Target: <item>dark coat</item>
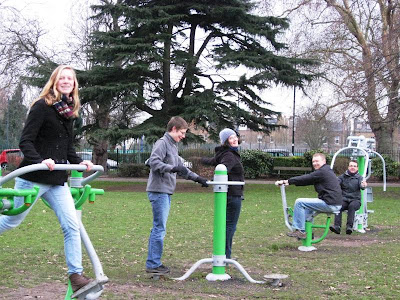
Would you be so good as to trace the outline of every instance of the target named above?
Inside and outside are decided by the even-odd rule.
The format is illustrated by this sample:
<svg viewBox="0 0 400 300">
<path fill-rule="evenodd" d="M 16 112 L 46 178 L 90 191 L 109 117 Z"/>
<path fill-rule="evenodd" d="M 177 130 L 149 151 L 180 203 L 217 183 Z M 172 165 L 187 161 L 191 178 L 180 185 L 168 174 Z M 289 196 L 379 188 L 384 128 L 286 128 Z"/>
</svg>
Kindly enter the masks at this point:
<svg viewBox="0 0 400 300">
<path fill-rule="evenodd" d="M 44 99 L 40 99 L 31 107 L 24 127 L 22 133 L 19 145 L 24 157 L 19 167 L 23 167 L 28 165 L 40 163 L 44 160 L 50 158 L 54 160 L 56 164 L 67 164 L 67 160 L 72 164 L 78 164 L 83 161 L 76 153 L 73 144 L 73 119 L 66 119 L 60 116 L 53 106 L 47 105 Z M 18 176 L 24 179 L 35 182 L 53 185 L 62 185 L 67 181 L 68 176 L 66 171 L 37 171 Z"/>
<path fill-rule="evenodd" d="M 349 174 L 347 170 L 346 172 L 338 177 L 339 181 L 342 191 L 343 201 L 351 202 L 352 201 L 361 201 L 361 193 L 360 189 L 366 189 L 362 187 L 361 188 L 362 176 L 358 173 L 357 173 L 353 175 Z"/>
<path fill-rule="evenodd" d="M 216 166 L 219 164 L 223 164 L 227 167 L 228 179 L 230 181 L 239 181 L 244 182 L 244 170 L 243 166 L 241 162 L 240 154 L 236 151 L 228 147 L 224 146 L 219 146 L 215 148 L 215 156 L 211 158 L 202 158 L 202 163 L 204 164 Z M 237 185 L 235 186 L 228 186 L 228 196 L 243 196 L 243 185 Z"/>
<path fill-rule="evenodd" d="M 340 187 L 339 182 L 334 172 L 329 166 L 325 164 L 320 168 L 309 174 L 293 177 L 288 180 L 289 184 L 293 184 L 299 186 L 314 185 L 315 190 L 318 194 L 318 198 L 324 201 L 329 205 L 342 205 L 342 192 Z"/>
</svg>

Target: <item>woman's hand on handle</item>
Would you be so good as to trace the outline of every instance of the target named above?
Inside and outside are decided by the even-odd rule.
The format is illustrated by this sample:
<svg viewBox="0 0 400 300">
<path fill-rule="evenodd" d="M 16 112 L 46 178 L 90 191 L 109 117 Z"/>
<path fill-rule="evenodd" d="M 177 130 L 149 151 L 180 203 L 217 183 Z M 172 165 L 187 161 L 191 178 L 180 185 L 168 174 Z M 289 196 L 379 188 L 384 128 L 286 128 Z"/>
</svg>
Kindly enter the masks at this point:
<svg viewBox="0 0 400 300">
<path fill-rule="evenodd" d="M 89 171 L 93 168 L 93 164 L 92 162 L 88 160 L 85 160 L 83 161 L 79 164 L 85 165 L 87 166 L 87 170 L 85 171 Z"/>
<path fill-rule="evenodd" d="M 53 159 L 49 158 L 42 161 L 43 164 L 47 164 L 46 165 L 49 169 L 51 171 L 55 170 L 54 169 L 55 163 Z"/>
</svg>

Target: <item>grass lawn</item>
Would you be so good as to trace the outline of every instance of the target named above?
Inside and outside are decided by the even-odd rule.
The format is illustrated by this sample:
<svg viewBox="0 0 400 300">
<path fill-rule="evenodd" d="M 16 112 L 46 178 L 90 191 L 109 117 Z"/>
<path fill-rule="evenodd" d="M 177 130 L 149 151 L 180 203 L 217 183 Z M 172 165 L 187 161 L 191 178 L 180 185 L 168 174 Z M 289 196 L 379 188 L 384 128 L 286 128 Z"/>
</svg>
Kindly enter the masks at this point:
<svg viewBox="0 0 400 300">
<path fill-rule="evenodd" d="M 153 281 L 144 273 L 148 236 L 152 225 L 151 206 L 144 191 L 146 183 L 104 182 L 92 182 L 92 187 L 105 188 L 105 196 L 98 196 L 95 204 L 84 204 L 83 222 L 103 265 L 104 272 L 110 279 L 102 295 L 102 299 L 331 299 L 399 299 L 400 291 L 400 188 L 390 188 L 384 193 L 381 188 L 373 188 L 374 200 L 367 208 L 376 211 L 369 216 L 369 231 L 364 234 L 359 233 L 336 235 L 330 232 L 326 239 L 317 245 L 318 251 L 302 252 L 296 250 L 300 243 L 286 235 L 279 187 L 271 185 L 252 184 L 246 185 L 245 198 L 234 242 L 232 255 L 236 258 L 254 280 L 262 280 L 265 273 L 281 273 L 289 275 L 282 287 L 275 287 L 265 284 L 252 284 L 232 266 L 227 267 L 227 273 L 232 276 L 231 280 L 223 282 L 208 282 L 205 278 L 212 269 L 210 264 L 204 264 L 185 281 L 179 282 L 168 280 Z M 38 202 L 25 220 L 19 227 L 0 236 L 0 299 L 26 299 L 30 298 L 53 299 L 64 299 L 67 278 L 63 250 L 62 234 L 55 216 L 42 202 Z M 172 268 L 171 277 L 180 277 L 198 260 L 212 257 L 213 204 L 214 198 L 211 188 L 202 189 L 191 183 L 179 183 L 180 188 L 173 198 L 164 250 L 163 263 Z M 312 187 L 290 187 L 286 188 L 288 201 L 291 205 L 297 197 L 315 197 Z M 91 266 L 88 257 L 84 255 L 85 272 L 92 276 Z M 323 223 L 323 215 L 317 217 L 316 223 Z"/>
</svg>

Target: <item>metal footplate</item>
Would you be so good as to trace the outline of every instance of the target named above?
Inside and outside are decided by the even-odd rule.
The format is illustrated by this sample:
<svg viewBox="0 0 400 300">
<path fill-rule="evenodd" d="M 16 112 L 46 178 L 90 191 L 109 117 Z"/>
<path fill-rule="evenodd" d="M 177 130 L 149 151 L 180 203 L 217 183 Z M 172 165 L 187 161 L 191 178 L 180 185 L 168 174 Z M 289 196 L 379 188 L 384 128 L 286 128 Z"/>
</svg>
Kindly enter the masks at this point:
<svg viewBox="0 0 400 300">
<path fill-rule="evenodd" d="M 109 281 L 108 277 L 104 276 L 104 277 L 100 279 L 96 279 L 91 282 L 77 291 L 71 295 L 71 299 L 76 298 L 82 300 L 89 299 L 87 300 L 97 299 L 99 298 L 103 290 L 103 285 Z"/>
</svg>

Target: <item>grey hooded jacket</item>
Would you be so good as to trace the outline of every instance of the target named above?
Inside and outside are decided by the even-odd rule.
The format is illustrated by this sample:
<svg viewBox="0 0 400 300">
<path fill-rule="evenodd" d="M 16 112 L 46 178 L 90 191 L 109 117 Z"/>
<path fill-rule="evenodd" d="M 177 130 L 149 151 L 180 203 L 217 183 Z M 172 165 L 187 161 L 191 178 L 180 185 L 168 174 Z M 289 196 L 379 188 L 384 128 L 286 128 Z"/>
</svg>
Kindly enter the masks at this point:
<svg viewBox="0 0 400 300">
<path fill-rule="evenodd" d="M 148 192 L 156 192 L 169 194 L 173 194 L 176 186 L 176 173 L 171 173 L 171 170 L 174 166 L 183 165 L 181 157 L 178 154 L 177 142 L 166 132 L 163 137 L 158 140 L 154 145 L 149 159 L 146 163 L 150 168 L 150 172 L 146 190 Z M 199 176 L 195 173 L 187 169 L 187 173 L 183 178 L 195 181 Z"/>
</svg>

